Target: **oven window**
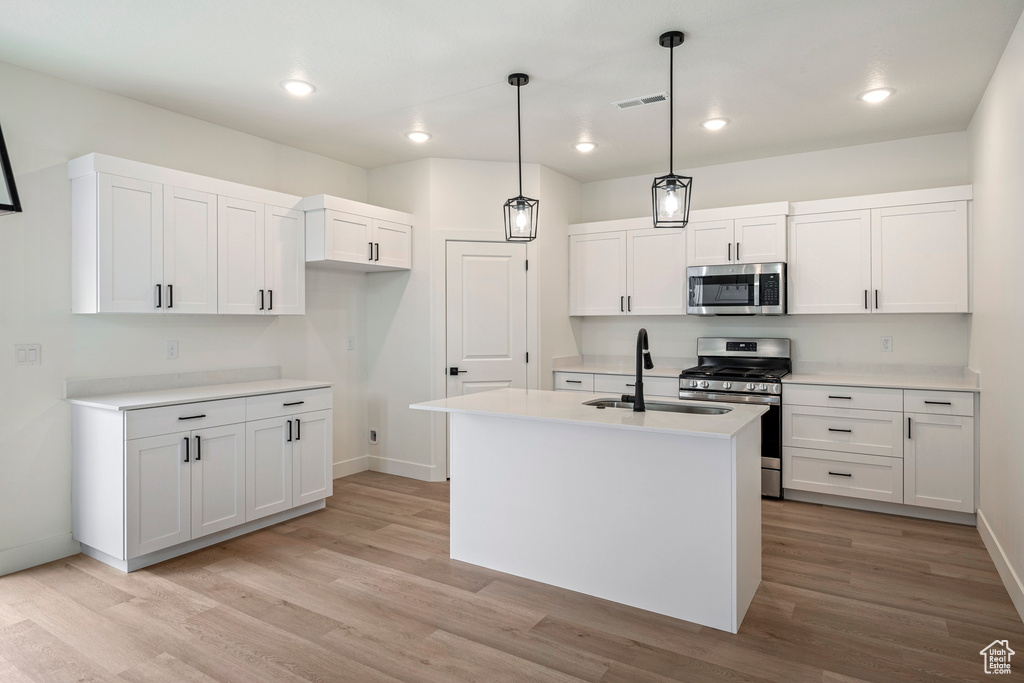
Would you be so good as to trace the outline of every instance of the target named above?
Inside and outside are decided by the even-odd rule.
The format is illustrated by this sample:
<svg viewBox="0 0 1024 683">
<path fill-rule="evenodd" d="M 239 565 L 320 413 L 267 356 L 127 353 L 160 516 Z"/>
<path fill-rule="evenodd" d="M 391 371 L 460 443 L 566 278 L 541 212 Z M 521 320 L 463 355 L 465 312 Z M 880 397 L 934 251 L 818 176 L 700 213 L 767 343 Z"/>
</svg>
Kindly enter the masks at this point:
<svg viewBox="0 0 1024 683">
<path fill-rule="evenodd" d="M 708 275 L 690 278 L 690 305 L 706 307 L 711 306 L 755 306 L 753 275 Z"/>
</svg>

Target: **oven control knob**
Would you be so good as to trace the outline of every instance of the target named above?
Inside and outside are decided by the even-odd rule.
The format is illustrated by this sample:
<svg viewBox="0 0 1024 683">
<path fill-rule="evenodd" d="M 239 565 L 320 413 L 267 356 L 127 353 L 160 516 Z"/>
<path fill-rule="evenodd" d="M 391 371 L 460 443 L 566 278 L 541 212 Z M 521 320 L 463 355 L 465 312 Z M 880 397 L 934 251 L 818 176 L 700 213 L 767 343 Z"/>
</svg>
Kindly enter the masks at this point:
<svg viewBox="0 0 1024 683">
<path fill-rule="evenodd" d="M 766 384 L 759 384 L 757 388 L 758 388 L 759 391 L 766 391 L 768 388 Z"/>
<path fill-rule="evenodd" d="M 690 385 L 692 387 L 697 387 L 698 385 L 698 381 L 696 380 L 691 380 Z"/>
<path fill-rule="evenodd" d="M 704 380 L 700 382 L 701 389 L 702 388 L 708 388 L 710 385 L 708 381 Z"/>
<path fill-rule="evenodd" d="M 756 386 L 755 384 L 749 383 L 745 386 L 746 390 L 751 391 L 755 390 Z"/>
<path fill-rule="evenodd" d="M 732 388 L 732 383 L 727 381 L 728 382 L 723 382 L 723 386 L 722 384 L 723 389 L 728 390 Z"/>
</svg>

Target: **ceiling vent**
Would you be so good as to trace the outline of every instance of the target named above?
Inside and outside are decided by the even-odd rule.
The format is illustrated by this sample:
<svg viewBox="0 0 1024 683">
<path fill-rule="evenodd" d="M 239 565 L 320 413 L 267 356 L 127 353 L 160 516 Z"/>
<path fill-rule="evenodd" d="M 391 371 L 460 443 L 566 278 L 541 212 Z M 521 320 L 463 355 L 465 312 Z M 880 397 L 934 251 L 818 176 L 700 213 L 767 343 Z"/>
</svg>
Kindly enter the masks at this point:
<svg viewBox="0 0 1024 683">
<path fill-rule="evenodd" d="M 655 94 L 614 102 L 613 105 L 622 110 L 663 102 L 668 100 L 668 92 L 661 92 Z"/>
</svg>

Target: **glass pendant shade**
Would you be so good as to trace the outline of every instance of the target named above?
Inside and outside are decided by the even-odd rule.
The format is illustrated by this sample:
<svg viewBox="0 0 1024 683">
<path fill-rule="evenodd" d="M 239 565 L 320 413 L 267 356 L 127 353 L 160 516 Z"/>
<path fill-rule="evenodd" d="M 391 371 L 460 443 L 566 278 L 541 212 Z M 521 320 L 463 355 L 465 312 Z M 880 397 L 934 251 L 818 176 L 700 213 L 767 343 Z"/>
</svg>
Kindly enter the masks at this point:
<svg viewBox="0 0 1024 683">
<path fill-rule="evenodd" d="M 668 175 L 655 178 L 652 188 L 652 193 L 654 224 L 655 228 L 686 227 L 689 215 L 692 178 L 669 173 Z"/>
<path fill-rule="evenodd" d="M 504 207 L 505 241 L 531 241 L 536 238 L 537 232 L 539 205 L 539 200 L 533 199 L 520 195 L 506 201 Z"/>
</svg>

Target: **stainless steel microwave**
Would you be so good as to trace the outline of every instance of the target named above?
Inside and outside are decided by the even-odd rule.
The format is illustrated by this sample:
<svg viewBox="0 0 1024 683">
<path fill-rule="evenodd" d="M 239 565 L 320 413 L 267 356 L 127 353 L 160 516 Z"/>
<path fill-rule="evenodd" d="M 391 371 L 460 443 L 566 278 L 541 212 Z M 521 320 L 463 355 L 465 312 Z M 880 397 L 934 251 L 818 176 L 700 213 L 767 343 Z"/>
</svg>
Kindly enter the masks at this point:
<svg viewBox="0 0 1024 683">
<path fill-rule="evenodd" d="M 711 266 L 695 266 L 687 268 L 687 315 L 782 315 L 786 313 L 786 263 L 761 263 Z"/>
</svg>

